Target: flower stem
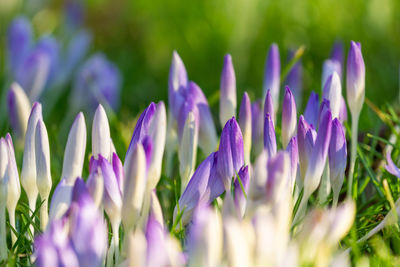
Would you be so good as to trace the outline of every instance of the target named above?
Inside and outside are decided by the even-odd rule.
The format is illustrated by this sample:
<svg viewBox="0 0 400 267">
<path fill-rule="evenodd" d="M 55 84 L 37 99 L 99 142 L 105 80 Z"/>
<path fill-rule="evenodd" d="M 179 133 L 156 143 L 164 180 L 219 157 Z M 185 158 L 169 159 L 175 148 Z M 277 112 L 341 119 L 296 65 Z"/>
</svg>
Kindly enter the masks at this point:
<svg viewBox="0 0 400 267">
<path fill-rule="evenodd" d="M 5 207 L 5 203 L 1 203 L 0 212 L 0 261 L 7 259 L 8 254 L 7 250 L 6 235 L 6 218 L 5 214 L 6 210 Z"/>
<path fill-rule="evenodd" d="M 348 185 L 347 196 L 349 199 L 352 195 L 352 189 L 354 172 L 357 149 L 358 137 L 357 139 L 358 133 L 358 127 L 359 113 L 355 114 L 352 114 L 351 136 L 351 149 L 350 166 L 348 176 Z"/>
</svg>

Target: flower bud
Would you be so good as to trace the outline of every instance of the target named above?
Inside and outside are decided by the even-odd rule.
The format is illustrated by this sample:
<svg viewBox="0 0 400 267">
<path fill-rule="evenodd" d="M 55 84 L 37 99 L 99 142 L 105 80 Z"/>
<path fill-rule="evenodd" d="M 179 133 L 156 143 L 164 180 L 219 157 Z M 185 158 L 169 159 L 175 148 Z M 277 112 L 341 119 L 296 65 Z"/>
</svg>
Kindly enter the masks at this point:
<svg viewBox="0 0 400 267">
<path fill-rule="evenodd" d="M 241 129 L 243 135 L 244 153 L 244 160 L 245 164 L 250 164 L 250 157 L 252 141 L 252 124 L 251 103 L 248 95 L 246 91 L 243 95 L 243 96 L 240 108 L 239 117 L 239 125 Z"/>
<path fill-rule="evenodd" d="M 111 146 L 110 144 L 111 140 L 110 135 L 110 129 L 107 116 L 103 107 L 100 103 L 96 110 L 93 121 L 92 128 L 92 155 L 96 158 L 101 155 L 109 160 L 111 156 L 110 151 Z"/>
<path fill-rule="evenodd" d="M 11 127 L 13 131 L 21 141 L 25 136 L 26 131 L 31 107 L 29 100 L 25 92 L 18 83 L 12 83 L 12 84 L 8 93 L 8 109 Z"/>
<path fill-rule="evenodd" d="M 6 212 L 7 198 L 9 178 L 8 171 L 7 172 L 9 162 L 8 155 L 8 149 L 6 140 L 2 137 L 0 140 L 0 261 L 6 260 L 8 255 L 7 245 L 6 238 L 7 233 L 6 232 Z"/>
<path fill-rule="evenodd" d="M 186 70 L 184 64 L 182 60 L 176 51 L 174 51 L 173 54 L 169 75 L 168 90 L 169 106 L 175 118 L 177 118 L 179 114 L 180 107 L 184 101 L 184 98 L 181 93 L 185 91 L 187 87 L 188 83 L 188 78 Z"/>
<path fill-rule="evenodd" d="M 274 106 L 272 98 L 271 91 L 272 90 L 268 89 L 267 92 L 265 99 L 264 106 L 264 116 L 268 113 L 272 116 L 272 120 L 275 125 L 275 118 L 276 114 L 275 113 Z"/>
<path fill-rule="evenodd" d="M 340 113 L 341 103 L 342 105 L 341 83 L 340 78 L 337 73 L 338 72 L 332 72 L 334 73 L 330 76 L 329 76 L 325 84 L 323 92 L 323 99 L 325 99 L 329 100 L 332 114 L 333 119 L 334 118 L 338 118 Z"/>
<path fill-rule="evenodd" d="M 243 140 L 242 134 L 239 126 L 233 116 L 230 120 L 228 120 L 222 131 L 221 136 L 217 163 L 219 172 L 224 182 L 226 190 L 230 187 L 231 180 L 243 165 L 244 163 Z"/>
<path fill-rule="evenodd" d="M 309 124 L 314 126 L 314 128 L 317 127 L 319 110 L 319 96 L 315 92 L 311 92 L 309 99 L 304 112 L 304 118 L 307 122 Z"/>
<path fill-rule="evenodd" d="M 113 170 L 116 176 L 121 193 L 122 191 L 123 193 L 124 175 L 124 171 L 122 163 L 120 159 L 116 153 L 114 151 L 112 154 L 112 162 Z"/>
<path fill-rule="evenodd" d="M 299 121 L 298 131 L 297 136 L 298 146 L 299 158 L 300 174 L 302 183 L 304 181 L 308 165 L 309 160 L 313 149 L 316 137 L 316 133 L 312 126 L 307 123 L 304 118 L 301 114 Z M 300 187 L 302 186 L 301 184 Z"/>
<path fill-rule="evenodd" d="M 365 67 L 363 57 L 361 51 L 361 44 L 352 41 L 347 61 L 347 73 L 346 77 L 347 99 L 349 106 L 350 110 L 352 114 L 359 114 L 361 110 L 362 106 L 364 102 L 365 92 Z"/>
<path fill-rule="evenodd" d="M 278 107 L 280 83 L 280 62 L 279 49 L 276 44 L 272 44 L 269 49 L 265 67 L 264 75 L 263 94 L 264 100 L 268 89 L 272 90 L 271 91 L 272 99 L 275 106 L 275 111 L 277 111 Z"/>
<path fill-rule="evenodd" d="M 289 141 L 296 131 L 297 116 L 296 105 L 294 97 L 289 87 L 286 87 L 282 110 L 282 122 L 281 129 L 282 139 L 282 143 L 283 147 L 286 147 L 289 142 Z"/>
<path fill-rule="evenodd" d="M 296 179 L 299 161 L 298 145 L 296 136 L 295 136 L 291 138 L 286 150 L 288 152 L 290 159 L 290 168 L 289 181 L 288 185 L 292 192 L 293 192 Z"/>
<path fill-rule="evenodd" d="M 236 81 L 234 69 L 231 55 L 227 54 L 224 58 L 224 64 L 221 76 L 220 91 L 220 111 L 219 116 L 221 125 L 223 125 L 232 117 L 236 115 L 236 107 L 237 103 L 236 98 Z"/>
<path fill-rule="evenodd" d="M 276 139 L 275 131 L 273 122 L 271 116 L 267 113 L 265 117 L 264 126 L 264 148 L 266 149 L 268 158 L 270 158 L 275 155 L 277 150 Z"/>
<path fill-rule="evenodd" d="M 321 87 L 323 90 L 329 77 L 335 72 L 337 73 L 339 77 L 339 82 L 340 80 L 341 66 L 339 61 L 338 61 L 332 59 L 328 59 L 323 62 L 322 78 L 322 82 Z"/>
</svg>

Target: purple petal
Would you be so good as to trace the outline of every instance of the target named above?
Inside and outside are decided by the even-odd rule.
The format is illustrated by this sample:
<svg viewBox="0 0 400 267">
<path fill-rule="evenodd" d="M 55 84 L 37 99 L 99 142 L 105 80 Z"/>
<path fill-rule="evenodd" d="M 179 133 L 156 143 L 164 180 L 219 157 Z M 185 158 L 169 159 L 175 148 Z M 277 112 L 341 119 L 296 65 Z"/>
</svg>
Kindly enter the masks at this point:
<svg viewBox="0 0 400 267">
<path fill-rule="evenodd" d="M 303 74 L 303 70 L 301 60 L 298 60 L 294 66 L 291 69 L 286 78 L 286 84 L 292 91 L 298 106 L 301 106 L 302 95 L 303 91 L 303 86 L 302 82 L 303 82 L 302 78 Z M 293 57 L 295 52 L 291 51 L 290 50 L 290 55 L 288 61 L 290 61 Z"/>
<path fill-rule="evenodd" d="M 264 118 L 266 114 L 269 113 L 272 117 L 273 122 L 275 123 L 275 112 L 270 88 L 269 90 L 268 88 L 267 93 L 265 98 L 264 107 Z"/>
<path fill-rule="evenodd" d="M 234 69 L 232 61 L 232 57 L 228 54 L 224 58 L 224 64 L 221 76 L 220 89 L 220 121 L 223 126 L 231 117 L 236 115 L 236 81 Z"/>
<path fill-rule="evenodd" d="M 264 117 L 263 112 L 260 107 L 260 100 L 253 102 L 251 107 L 252 113 L 252 142 L 254 150 L 256 156 L 257 155 L 262 151 L 263 145 Z"/>
<path fill-rule="evenodd" d="M 385 169 L 390 173 L 393 175 L 394 175 L 399 178 L 400 178 L 400 169 L 396 166 L 392 160 L 390 153 L 391 152 L 387 152 L 386 156 L 387 164 L 386 166 L 385 164 Z"/>
<path fill-rule="evenodd" d="M 331 111 L 330 105 L 330 101 L 329 100 L 324 98 L 322 102 L 321 103 L 318 114 L 318 128 L 321 122 L 321 119 L 325 117 L 326 112 Z"/>
<path fill-rule="evenodd" d="M 186 90 L 188 83 L 188 79 L 186 70 L 182 60 L 175 50 L 173 53 L 172 61 L 169 74 L 169 81 L 168 86 L 169 88 L 168 93 L 169 101 L 169 105 L 173 113 L 175 118 L 177 118 L 179 113 L 180 108 L 182 103 L 182 97 L 180 94 Z"/>
<path fill-rule="evenodd" d="M 319 106 L 319 96 L 315 92 L 311 92 L 309 99 L 304 112 L 304 117 L 308 124 L 310 124 L 316 127 L 318 122 Z"/>
<path fill-rule="evenodd" d="M 117 154 L 114 152 L 112 156 L 112 162 L 113 170 L 115 174 L 119 187 L 120 191 L 123 192 L 124 173 L 124 169 L 121 161 Z"/>
<path fill-rule="evenodd" d="M 265 117 L 264 126 L 264 148 L 266 149 L 268 157 L 269 158 L 276 154 L 277 148 L 275 131 L 273 122 L 271 116 L 267 113 Z"/>
<path fill-rule="evenodd" d="M 241 186 L 238 179 L 236 179 L 234 183 L 234 202 L 237 210 L 240 212 L 241 216 L 243 216 L 245 211 L 246 205 L 246 198 L 244 194 Z M 248 166 L 244 166 L 240 169 L 238 174 L 242 183 L 244 191 L 247 195 L 248 194 L 250 175 L 249 177 Z"/>
<path fill-rule="evenodd" d="M 285 94 L 283 102 L 282 111 L 282 123 L 281 127 L 282 141 L 282 145 L 285 147 L 288 143 L 291 138 L 295 133 L 296 129 L 297 117 L 296 105 L 294 97 L 289 87 L 285 87 Z"/>
<path fill-rule="evenodd" d="M 264 74 L 263 95 L 265 97 L 267 90 L 270 89 L 274 105 L 277 105 L 279 98 L 280 76 L 280 62 L 279 49 L 276 44 L 272 44 L 269 49 L 266 61 Z"/>
<path fill-rule="evenodd" d="M 290 158 L 290 178 L 289 185 L 292 191 L 293 189 L 296 178 L 299 161 L 299 156 L 297 139 L 294 135 L 294 137 L 292 137 L 286 149 L 286 150 L 289 154 Z"/>
</svg>

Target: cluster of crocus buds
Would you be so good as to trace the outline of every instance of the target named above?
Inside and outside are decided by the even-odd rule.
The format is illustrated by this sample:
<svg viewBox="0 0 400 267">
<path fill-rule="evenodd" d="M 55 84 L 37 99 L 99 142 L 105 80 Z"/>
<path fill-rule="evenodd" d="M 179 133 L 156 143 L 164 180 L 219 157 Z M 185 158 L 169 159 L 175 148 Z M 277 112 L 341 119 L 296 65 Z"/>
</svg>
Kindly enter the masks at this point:
<svg viewBox="0 0 400 267">
<path fill-rule="evenodd" d="M 6 209 L 9 215 L 13 245 L 20 230 L 15 221 L 15 210 L 21 194 L 21 185 L 26 194 L 31 214 L 39 208 L 41 233 L 36 235 L 32 259 L 37 266 L 184 266 L 286 266 L 309 265 L 326 266 L 337 257 L 337 244 L 349 231 L 355 216 L 355 203 L 350 199 L 339 202 L 347 164 L 347 146 L 344 122 L 347 117 L 346 104 L 342 95 L 343 46 L 335 45 L 330 59 L 324 61 L 321 94 L 311 93 L 303 113 L 300 104 L 303 92 L 301 62 L 295 62 L 287 77 L 281 77 L 281 65 L 278 45 L 272 44 L 267 55 L 261 99 L 251 99 L 248 93 L 244 91 L 238 111 L 236 78 L 232 57 L 228 54 L 224 57 L 220 84 L 219 115 L 214 114 L 203 91 L 195 82 L 189 80 L 185 66 L 177 51 L 173 52 L 168 84 L 168 110 L 164 102 L 150 103 L 139 116 L 124 158 L 120 158 L 114 146 L 107 114 L 118 107 L 121 78 L 116 67 L 99 52 L 87 60 L 77 72 L 70 99 L 77 109 L 98 106 L 93 115 L 91 135 L 87 135 L 85 118 L 82 112 L 78 113 L 70 129 L 64 152 L 62 173 L 55 174 L 51 164 L 51 148 L 40 102 L 36 103 L 44 90 L 67 79 L 86 53 L 90 38 L 82 32 L 76 35 L 67 50 L 70 57 L 64 66 L 57 39 L 44 35 L 34 44 L 30 23 L 20 17 L 11 24 L 8 34 L 9 48 L 9 69 L 15 82 L 11 86 L 8 97 L 10 120 L 14 135 L 25 142 L 20 179 L 11 134 L 0 140 L 0 260 L 7 258 L 7 244 Z M 365 74 L 360 45 L 352 42 L 347 62 L 347 99 L 352 117 L 352 125 L 356 123 L 364 100 Z M 159 199 L 158 184 L 162 177 L 174 185 L 173 214 L 164 214 L 167 210 Z M 318 190 L 319 202 L 329 203 L 333 207 L 307 209 L 310 198 Z M 388 171 L 400 177 L 400 170 L 389 160 Z M 87 139 L 91 139 L 88 166 L 85 165 Z M 222 132 L 218 136 L 214 118 L 219 117 Z M 357 137 L 353 130 L 352 144 Z"/>
</svg>

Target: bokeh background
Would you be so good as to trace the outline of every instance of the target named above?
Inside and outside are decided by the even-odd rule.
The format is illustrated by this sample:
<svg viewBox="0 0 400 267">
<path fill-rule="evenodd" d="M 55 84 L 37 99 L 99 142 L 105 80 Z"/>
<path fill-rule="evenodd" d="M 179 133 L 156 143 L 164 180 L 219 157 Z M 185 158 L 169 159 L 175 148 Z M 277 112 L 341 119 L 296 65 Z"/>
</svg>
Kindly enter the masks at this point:
<svg viewBox="0 0 400 267">
<path fill-rule="evenodd" d="M 268 47 L 273 41 L 279 45 L 282 65 L 286 62 L 289 49 L 295 49 L 304 44 L 305 52 L 302 58 L 304 69 L 304 95 L 308 97 L 310 90 L 321 92 L 321 68 L 323 60 L 329 57 L 332 46 L 335 41 L 343 41 L 347 52 L 350 40 L 361 41 L 366 68 L 366 96 L 379 106 L 398 99 L 400 50 L 400 0 L 305 0 L 301 1 L 279 0 L 192 0 L 188 1 L 172 0 L 112 0 L 83 0 L 82 25 L 93 32 L 93 43 L 90 52 L 101 51 L 120 68 L 123 80 L 120 114 L 135 114 L 152 101 L 167 100 L 167 87 L 169 67 L 173 50 L 177 50 L 185 63 L 190 79 L 198 83 L 208 97 L 212 96 L 218 89 L 224 54 L 231 52 L 236 72 L 239 102 L 244 89 L 249 91 L 252 100 L 261 97 L 264 66 Z M 1 24 L 1 46 L 4 48 L 6 27 L 13 16 L 23 13 L 32 19 L 36 33 L 56 33 L 64 21 L 65 6 L 69 1 L 17 0 L 0 0 Z M 375 126 L 376 116 L 365 107 L 362 116 L 361 130 Z M 213 110 L 217 113 L 219 102 L 211 103 Z M 5 60 L 1 60 L 2 70 Z M 0 54 L 4 58 L 4 49 Z"/>
</svg>

